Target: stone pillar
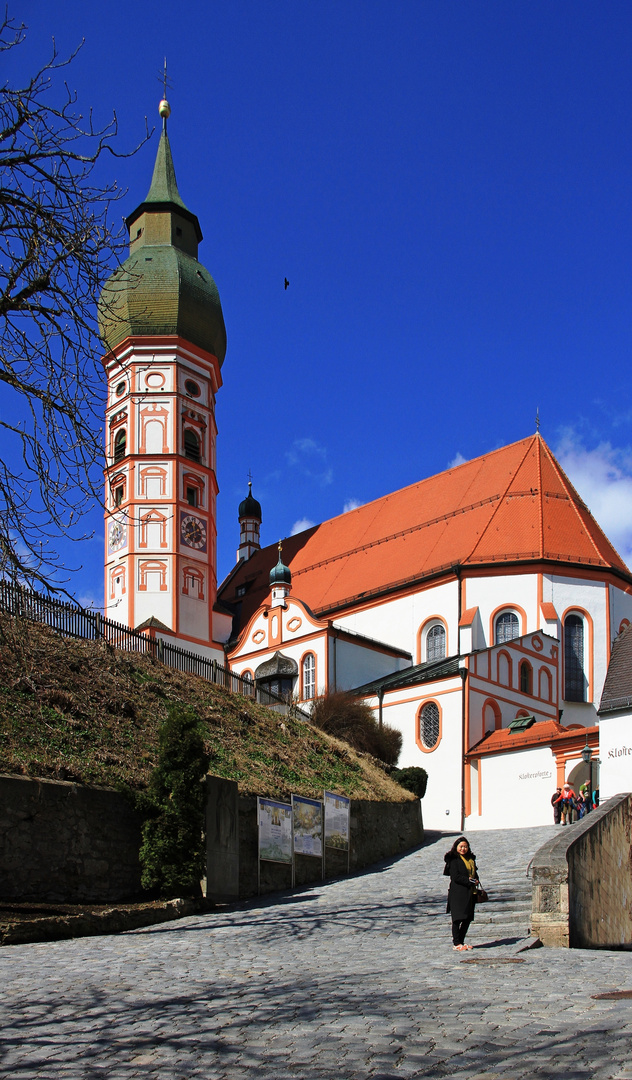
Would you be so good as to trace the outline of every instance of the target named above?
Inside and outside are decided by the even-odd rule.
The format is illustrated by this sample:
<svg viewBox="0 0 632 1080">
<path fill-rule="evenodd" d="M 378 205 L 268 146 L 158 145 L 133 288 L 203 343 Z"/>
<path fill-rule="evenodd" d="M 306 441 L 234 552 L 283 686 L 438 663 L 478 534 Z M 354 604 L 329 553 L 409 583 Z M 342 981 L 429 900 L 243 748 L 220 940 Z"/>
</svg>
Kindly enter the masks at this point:
<svg viewBox="0 0 632 1080">
<path fill-rule="evenodd" d="M 238 782 L 208 775 L 207 780 L 206 834 L 207 898 L 216 902 L 235 902 L 239 897 L 239 815 Z"/>
</svg>

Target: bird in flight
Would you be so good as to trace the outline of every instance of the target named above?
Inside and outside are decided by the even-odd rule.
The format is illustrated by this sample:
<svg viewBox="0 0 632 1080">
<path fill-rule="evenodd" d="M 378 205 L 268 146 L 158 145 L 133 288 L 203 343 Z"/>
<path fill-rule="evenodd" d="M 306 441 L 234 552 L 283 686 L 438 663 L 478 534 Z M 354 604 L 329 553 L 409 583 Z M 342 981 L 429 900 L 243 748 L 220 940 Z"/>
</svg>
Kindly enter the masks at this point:
<svg viewBox="0 0 632 1080">
<path fill-rule="evenodd" d="M 289 282 L 287 278 L 288 277 L 285 277 L 284 282 L 284 288 L 286 291 L 289 285 Z"/>
</svg>

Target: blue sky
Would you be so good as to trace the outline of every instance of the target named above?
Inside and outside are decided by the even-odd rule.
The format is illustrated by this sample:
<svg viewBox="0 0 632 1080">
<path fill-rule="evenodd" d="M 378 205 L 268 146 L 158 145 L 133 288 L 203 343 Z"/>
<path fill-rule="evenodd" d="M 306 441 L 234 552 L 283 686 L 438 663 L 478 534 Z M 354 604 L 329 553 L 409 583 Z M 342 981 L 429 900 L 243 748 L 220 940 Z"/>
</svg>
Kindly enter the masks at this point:
<svg viewBox="0 0 632 1080">
<path fill-rule="evenodd" d="M 158 75 L 166 52 L 172 82 L 169 130 L 181 196 L 199 217 L 205 238 L 199 255 L 218 283 L 229 337 L 218 398 L 218 574 L 220 581 L 233 565 L 238 538 L 237 508 L 252 470 L 254 495 L 262 502 L 264 544 L 333 515 L 533 432 L 539 406 L 542 432 L 621 555 L 632 560 L 632 404 L 629 391 L 632 336 L 632 244 L 630 212 L 632 181 L 632 5 L 608 0 L 480 0 L 331 0 L 168 4 L 138 0 L 124 7 L 64 0 L 55 6 L 36 1 L 10 10 L 29 25 L 28 42 L 11 62 L 12 75 L 46 58 L 53 34 L 63 55 L 85 38 L 85 46 L 66 73 L 83 106 L 104 121 L 116 110 L 123 149 L 142 138 L 145 114 L 157 125 Z M 96 511 L 85 520 L 96 536 L 68 553 L 69 564 L 83 564 L 70 583 L 75 595 L 102 603 L 102 519 Z M 121 209 L 133 210 L 149 186 L 159 129 L 136 157 L 104 163 L 104 179 L 116 178 L 130 190 Z"/>
</svg>

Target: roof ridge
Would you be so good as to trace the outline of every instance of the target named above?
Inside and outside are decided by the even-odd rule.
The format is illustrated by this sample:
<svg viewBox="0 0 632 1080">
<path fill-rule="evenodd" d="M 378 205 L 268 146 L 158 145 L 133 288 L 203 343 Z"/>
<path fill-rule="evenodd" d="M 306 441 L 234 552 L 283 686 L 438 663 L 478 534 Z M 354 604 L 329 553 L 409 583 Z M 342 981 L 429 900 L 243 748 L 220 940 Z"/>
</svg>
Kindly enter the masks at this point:
<svg viewBox="0 0 632 1080">
<path fill-rule="evenodd" d="M 491 527 L 497 515 L 503 504 L 504 499 L 508 497 L 509 488 L 522 467 L 529 451 L 532 448 L 534 436 L 529 439 L 529 445 L 526 447 L 525 452 L 514 473 L 509 478 L 504 492 L 499 495 L 498 504 L 491 515 L 485 527 L 467 556 L 463 561 L 466 562 L 474 558 L 476 549 L 482 544 L 484 538 Z M 518 445 L 517 443 L 511 445 Z"/>
<path fill-rule="evenodd" d="M 539 517 L 540 549 L 540 553 L 543 558 L 544 552 L 544 524 L 542 478 L 541 458 L 542 448 L 542 440 L 538 432 L 536 432 L 538 487 L 539 499 L 538 497 Z"/>
<path fill-rule="evenodd" d="M 573 511 L 589 540 L 600 561 L 605 562 L 604 556 L 597 546 L 591 532 L 585 528 L 585 523 L 582 519 L 579 512 L 578 503 L 588 515 L 606 541 L 615 551 L 621 561 L 623 561 L 614 547 L 603 532 L 585 503 L 570 481 L 559 463 L 548 446 L 544 444 L 552 466 L 558 473 L 569 498 Z"/>
</svg>

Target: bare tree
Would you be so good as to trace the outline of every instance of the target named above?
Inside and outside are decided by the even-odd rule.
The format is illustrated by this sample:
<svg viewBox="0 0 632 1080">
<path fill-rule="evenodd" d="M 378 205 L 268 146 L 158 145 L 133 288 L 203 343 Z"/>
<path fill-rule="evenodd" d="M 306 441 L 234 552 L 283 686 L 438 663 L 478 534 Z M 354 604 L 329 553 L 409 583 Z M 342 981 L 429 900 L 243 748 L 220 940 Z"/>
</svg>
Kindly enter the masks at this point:
<svg viewBox="0 0 632 1080">
<path fill-rule="evenodd" d="M 0 380 L 3 400 L 0 415 L 0 574 L 48 588 L 60 587 L 64 566 L 56 548 L 61 536 L 84 539 L 81 520 L 89 507 L 102 500 L 102 469 L 105 463 L 101 432 L 105 388 L 95 304 L 104 282 L 118 263 L 124 241 L 123 228 L 111 229 L 112 205 L 125 193 L 114 183 L 104 187 L 98 181 L 98 164 L 105 154 L 121 157 L 112 144 L 117 134 L 117 118 L 100 130 L 78 112 L 76 97 L 59 74 L 77 54 L 61 61 L 53 43 L 52 58 L 22 87 L 4 84 L 0 90 Z M 0 54 L 19 47 L 23 42 L 25 28 L 5 16 L 0 27 Z"/>
</svg>

